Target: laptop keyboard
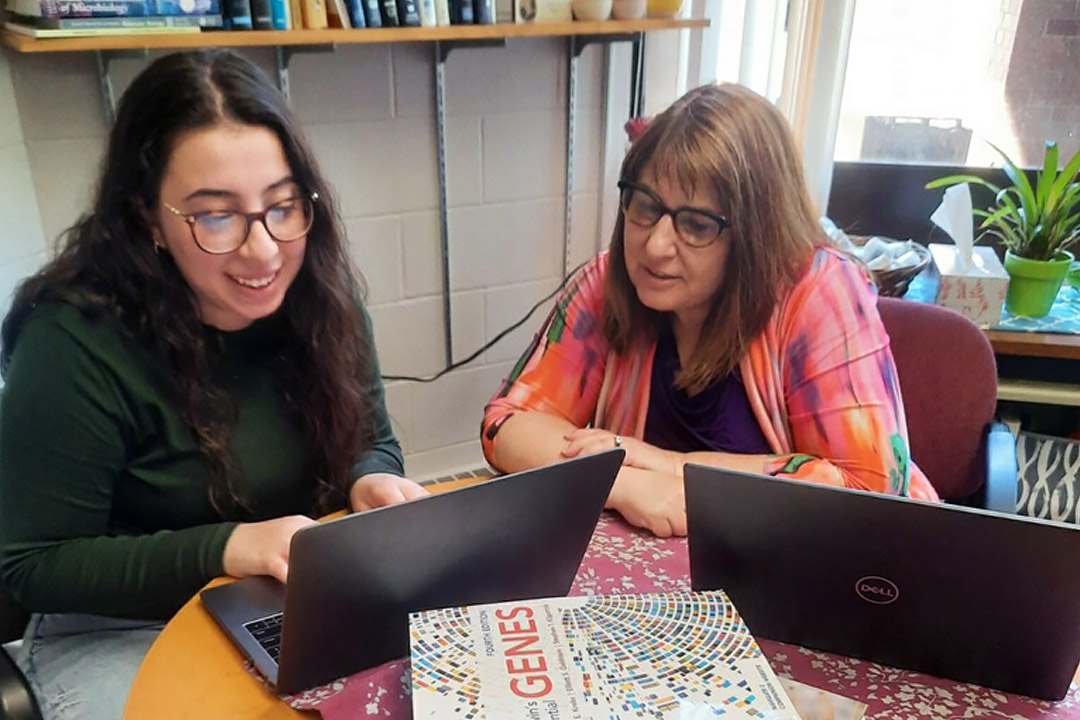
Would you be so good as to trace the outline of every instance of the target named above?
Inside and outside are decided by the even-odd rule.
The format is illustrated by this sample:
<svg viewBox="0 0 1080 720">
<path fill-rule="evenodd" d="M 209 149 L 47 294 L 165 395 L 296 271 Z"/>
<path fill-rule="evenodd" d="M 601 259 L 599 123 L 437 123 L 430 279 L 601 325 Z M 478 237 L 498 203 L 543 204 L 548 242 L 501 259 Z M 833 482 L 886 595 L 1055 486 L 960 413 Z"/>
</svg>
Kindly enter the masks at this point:
<svg viewBox="0 0 1080 720">
<path fill-rule="evenodd" d="M 279 656 L 283 613 L 279 612 L 244 624 L 244 628 L 253 636 L 260 645 L 271 657 L 277 664 Z"/>
</svg>

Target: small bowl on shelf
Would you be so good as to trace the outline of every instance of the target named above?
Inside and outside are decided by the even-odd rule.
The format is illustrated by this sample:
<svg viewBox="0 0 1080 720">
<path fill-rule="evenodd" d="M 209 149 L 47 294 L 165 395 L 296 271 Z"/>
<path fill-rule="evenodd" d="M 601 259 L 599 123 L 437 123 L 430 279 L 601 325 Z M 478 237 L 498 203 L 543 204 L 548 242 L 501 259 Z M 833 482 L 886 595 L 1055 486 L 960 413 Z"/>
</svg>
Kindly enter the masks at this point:
<svg viewBox="0 0 1080 720">
<path fill-rule="evenodd" d="M 646 0 L 646 13 L 648 18 L 663 18 L 670 19 L 676 17 L 681 9 L 683 0 Z"/>
<path fill-rule="evenodd" d="M 612 11 L 613 0 L 572 0 L 571 6 L 575 21 L 604 21 L 610 19 Z"/>
<path fill-rule="evenodd" d="M 646 0 L 613 0 L 612 17 L 617 20 L 629 20 L 640 19 L 645 16 L 646 8 Z"/>
</svg>

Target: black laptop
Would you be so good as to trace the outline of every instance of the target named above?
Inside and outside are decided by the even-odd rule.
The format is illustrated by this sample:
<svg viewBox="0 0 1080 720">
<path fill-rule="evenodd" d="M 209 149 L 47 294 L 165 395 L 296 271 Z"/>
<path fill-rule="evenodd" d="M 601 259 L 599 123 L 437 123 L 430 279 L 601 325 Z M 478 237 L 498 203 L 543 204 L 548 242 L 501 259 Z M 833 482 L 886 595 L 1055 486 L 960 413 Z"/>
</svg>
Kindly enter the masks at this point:
<svg viewBox="0 0 1080 720">
<path fill-rule="evenodd" d="M 685 480 L 692 587 L 696 590 L 725 589 L 755 635 L 1045 699 L 1060 699 L 1066 694 L 1080 659 L 1080 526 L 696 466 L 686 466 Z"/>
<path fill-rule="evenodd" d="M 295 693 L 409 653 L 408 613 L 425 609 L 563 595 L 569 591 L 625 453 L 616 449 L 571 460 L 315 525 L 297 532 L 291 543 L 288 585 L 261 575 L 203 591 L 200 597 L 204 606 L 280 693 Z"/>
</svg>

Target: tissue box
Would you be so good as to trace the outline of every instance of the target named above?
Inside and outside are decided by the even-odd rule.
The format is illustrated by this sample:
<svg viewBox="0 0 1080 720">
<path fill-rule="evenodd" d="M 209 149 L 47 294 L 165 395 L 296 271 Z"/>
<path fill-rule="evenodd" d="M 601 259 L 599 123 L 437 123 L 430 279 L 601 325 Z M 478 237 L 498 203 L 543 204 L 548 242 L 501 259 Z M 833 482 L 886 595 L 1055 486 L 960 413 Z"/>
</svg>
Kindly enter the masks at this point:
<svg viewBox="0 0 1080 720">
<path fill-rule="evenodd" d="M 981 327 L 988 327 L 1000 323 L 1002 307 L 1007 293 L 1009 278 L 995 252 L 991 247 L 974 246 L 971 267 L 962 268 L 956 245 L 930 244 L 929 248 L 935 265 L 940 275 L 940 284 L 935 303 L 959 312 Z"/>
</svg>

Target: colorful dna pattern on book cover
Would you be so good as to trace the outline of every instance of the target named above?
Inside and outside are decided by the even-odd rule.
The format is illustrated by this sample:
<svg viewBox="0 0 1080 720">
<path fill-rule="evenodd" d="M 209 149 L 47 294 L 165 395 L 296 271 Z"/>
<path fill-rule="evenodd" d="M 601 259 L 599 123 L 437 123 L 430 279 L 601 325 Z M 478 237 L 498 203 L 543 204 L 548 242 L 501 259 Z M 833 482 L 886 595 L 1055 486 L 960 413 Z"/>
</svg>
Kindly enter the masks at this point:
<svg viewBox="0 0 1080 720">
<path fill-rule="evenodd" d="M 799 720 L 790 702 L 731 601 L 720 591 L 557 598 L 461 607 L 415 613 L 410 618 L 413 704 L 414 718 L 481 720 L 600 720 L 648 718 L 690 720 L 720 717 L 733 720 Z"/>
</svg>

